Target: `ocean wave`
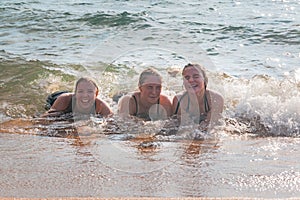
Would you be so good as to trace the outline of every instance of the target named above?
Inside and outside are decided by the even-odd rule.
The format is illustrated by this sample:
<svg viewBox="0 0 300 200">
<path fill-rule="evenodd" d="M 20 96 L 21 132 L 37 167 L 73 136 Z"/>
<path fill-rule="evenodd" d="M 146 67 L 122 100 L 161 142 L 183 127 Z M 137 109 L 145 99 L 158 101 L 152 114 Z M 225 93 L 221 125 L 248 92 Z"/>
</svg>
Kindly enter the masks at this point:
<svg viewBox="0 0 300 200">
<path fill-rule="evenodd" d="M 112 14 L 107 13 L 103 12 L 91 13 L 86 14 L 78 19 L 74 20 L 80 22 L 85 22 L 89 25 L 94 26 L 116 27 L 128 26 L 129 25 L 137 23 L 146 22 L 146 19 L 143 17 L 144 13 L 136 14 L 130 13 L 125 11 L 120 13 Z"/>
<path fill-rule="evenodd" d="M 280 136 L 299 137 L 300 125 L 300 107 L 298 103 L 300 100 L 300 71 L 296 70 L 291 72 L 281 79 L 277 79 L 270 76 L 259 74 L 249 79 L 233 77 L 223 73 L 208 71 L 209 81 L 208 87 L 221 93 L 225 97 L 224 118 L 224 123 L 223 130 L 229 133 L 238 134 L 255 134 L 261 136 Z M 121 92 L 117 80 L 123 80 L 120 76 L 124 78 L 124 74 L 130 75 L 132 80 L 137 80 L 139 69 L 120 65 L 116 68 L 108 68 L 113 65 L 103 63 L 89 67 L 80 65 L 58 65 L 43 61 L 33 60 L 28 61 L 21 58 L 9 55 L 2 51 L 0 68 L 4 71 L 0 74 L 1 102 L 0 112 L 2 117 L 1 121 L 5 121 L 8 118 L 30 118 L 38 115 L 44 112 L 44 108 L 45 99 L 49 93 L 59 90 L 67 90 L 72 91 L 77 78 L 88 75 L 96 75 L 102 92 L 101 96 L 111 103 L 113 110 L 117 110 L 116 102 L 113 101 L 114 95 L 112 91 L 116 94 Z M 161 66 L 157 68 L 163 75 L 167 85 L 164 89 L 164 93 L 171 97 L 181 90 L 180 84 L 177 83 L 181 81 L 180 75 L 167 73 L 169 72 Z M 136 83 L 127 84 L 126 88 L 127 92 L 135 89 Z"/>
<path fill-rule="evenodd" d="M 46 96 L 54 90 L 58 90 L 64 88 L 68 89 L 74 85 L 75 76 L 66 72 L 73 66 L 60 66 L 47 62 L 35 60 L 30 60 L 28 61 L 18 57 L 9 56 L 9 59 L 2 59 L 8 55 L 0 57 L 1 62 L 0 65 L 2 72 L 0 76 L 1 100 L 0 112 L 10 117 L 29 117 L 37 113 L 39 113 L 44 103 Z"/>
<path fill-rule="evenodd" d="M 217 33 L 217 37 L 211 41 L 227 40 L 230 38 L 233 40 L 243 40 L 244 42 L 248 41 L 251 44 L 258 44 L 265 43 L 279 45 L 286 45 L 284 44 L 293 45 L 299 45 L 300 43 L 299 37 L 300 31 L 296 27 L 293 29 L 280 28 L 268 29 L 267 30 L 251 25 L 227 25 L 219 24 L 219 27 L 213 28 L 207 28 L 206 29 L 207 25 L 203 24 L 199 24 L 202 26 L 205 25 L 202 29 L 202 32 L 206 32 L 209 33 L 213 31 Z"/>
<path fill-rule="evenodd" d="M 296 71 L 295 72 L 281 80 L 275 79 L 271 77 L 263 75 L 256 76 L 251 79 L 246 80 L 229 78 L 224 84 L 228 84 L 231 86 L 224 87 L 227 101 L 226 106 L 225 115 L 227 118 L 227 123 L 231 128 L 231 125 L 237 129 L 232 132 L 243 133 L 253 133 L 261 136 L 265 136 L 269 135 L 274 136 L 294 136 L 299 137 L 300 133 L 300 107 L 297 102 L 300 102 L 300 83 L 298 77 L 300 72 Z"/>
</svg>

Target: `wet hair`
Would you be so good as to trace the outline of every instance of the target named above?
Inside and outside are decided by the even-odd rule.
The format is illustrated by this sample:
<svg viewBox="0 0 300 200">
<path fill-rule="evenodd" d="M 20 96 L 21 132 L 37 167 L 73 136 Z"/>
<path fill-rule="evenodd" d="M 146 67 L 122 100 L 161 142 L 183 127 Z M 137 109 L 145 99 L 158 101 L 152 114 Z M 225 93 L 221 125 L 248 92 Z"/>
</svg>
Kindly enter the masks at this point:
<svg viewBox="0 0 300 200">
<path fill-rule="evenodd" d="M 92 78 L 86 77 L 82 77 L 78 79 L 75 85 L 75 93 L 77 89 L 79 83 L 85 81 L 90 83 L 95 86 L 97 93 L 99 90 L 99 89 L 96 83 Z"/>
<path fill-rule="evenodd" d="M 145 79 L 149 76 L 155 76 L 159 78 L 160 80 L 161 81 L 162 81 L 162 77 L 161 76 L 158 72 L 158 71 L 153 68 L 148 68 L 144 70 L 140 75 L 138 85 L 139 87 L 143 85 L 145 83 Z"/>
<path fill-rule="evenodd" d="M 193 67 L 197 69 L 201 74 L 202 72 L 203 79 L 204 77 L 204 81 L 205 89 L 206 89 L 208 82 L 208 78 L 205 71 L 207 70 L 202 66 L 200 64 L 196 64 L 188 63 L 189 64 L 185 65 L 182 71 L 182 76 L 184 71 L 187 67 Z"/>
</svg>

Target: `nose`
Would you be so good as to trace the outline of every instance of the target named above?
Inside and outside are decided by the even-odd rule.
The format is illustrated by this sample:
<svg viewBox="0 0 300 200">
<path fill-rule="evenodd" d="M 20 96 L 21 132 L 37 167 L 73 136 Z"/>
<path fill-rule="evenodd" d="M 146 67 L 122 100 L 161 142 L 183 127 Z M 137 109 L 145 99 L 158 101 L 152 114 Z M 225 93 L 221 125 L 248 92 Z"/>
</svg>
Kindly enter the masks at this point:
<svg viewBox="0 0 300 200">
<path fill-rule="evenodd" d="M 191 82 L 195 81 L 194 80 L 194 78 L 192 77 L 188 77 L 190 78 L 186 81 Z"/>
<path fill-rule="evenodd" d="M 159 95 L 161 90 L 160 89 L 160 88 L 155 87 L 151 89 L 150 92 L 152 95 Z"/>
<path fill-rule="evenodd" d="M 151 88 L 150 91 L 151 94 L 156 94 L 156 90 L 157 92 L 156 88 Z"/>
<path fill-rule="evenodd" d="M 88 96 L 88 92 L 86 91 L 84 92 L 83 93 L 83 97 L 87 97 Z"/>
</svg>

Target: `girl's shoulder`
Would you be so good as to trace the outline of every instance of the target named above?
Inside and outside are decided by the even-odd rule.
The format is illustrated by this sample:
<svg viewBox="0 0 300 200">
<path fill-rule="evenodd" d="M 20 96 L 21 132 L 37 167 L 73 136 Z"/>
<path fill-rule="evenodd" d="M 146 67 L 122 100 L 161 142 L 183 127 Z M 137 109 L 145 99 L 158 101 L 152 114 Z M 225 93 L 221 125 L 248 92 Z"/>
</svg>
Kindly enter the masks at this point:
<svg viewBox="0 0 300 200">
<path fill-rule="evenodd" d="M 96 106 L 101 106 L 103 104 L 107 105 L 108 103 L 101 98 L 99 97 L 98 96 L 95 100 Z"/>
<path fill-rule="evenodd" d="M 58 98 L 71 99 L 74 95 L 74 93 L 69 92 L 61 94 Z"/>
<path fill-rule="evenodd" d="M 128 94 L 128 97 L 130 101 L 135 103 L 135 104 L 140 101 L 140 92 L 136 91 L 138 92 L 133 92 Z"/>
<path fill-rule="evenodd" d="M 187 92 L 186 91 L 182 91 L 178 93 L 173 97 L 179 100 L 180 99 L 181 99 L 186 96 Z"/>
<path fill-rule="evenodd" d="M 134 92 L 132 92 L 128 94 L 129 96 L 133 98 L 134 97 L 139 98 L 140 96 L 140 92 L 138 91 Z"/>
<path fill-rule="evenodd" d="M 131 104 L 135 103 L 139 101 L 139 92 L 130 92 L 132 93 L 128 93 L 124 95 L 119 98 L 118 103 L 120 105 L 128 105 L 128 103 L 132 103 Z"/>
<path fill-rule="evenodd" d="M 107 116 L 113 113 L 108 103 L 109 102 L 107 102 L 104 100 L 98 97 L 95 100 L 96 113 L 99 114 L 101 114 L 103 116 Z"/>
<path fill-rule="evenodd" d="M 219 92 L 211 90 L 207 90 L 208 95 L 209 93 L 209 98 L 212 100 L 210 101 L 215 103 L 213 104 L 219 104 L 217 105 L 223 106 L 224 104 L 224 98 Z"/>
<path fill-rule="evenodd" d="M 71 93 L 67 92 L 69 93 L 64 93 L 57 97 L 56 102 L 55 100 L 54 105 L 57 101 L 59 104 L 69 104 L 71 102 L 74 95 L 74 93 Z"/>
<path fill-rule="evenodd" d="M 172 104 L 171 103 L 170 97 L 164 94 L 161 94 L 160 97 L 159 101 L 162 103 L 168 104 Z"/>
<path fill-rule="evenodd" d="M 160 94 L 160 99 L 170 99 L 170 97 L 168 95 L 164 94 Z"/>
<path fill-rule="evenodd" d="M 207 93 L 212 97 L 210 98 L 214 98 L 223 99 L 223 96 L 218 92 L 213 90 L 207 89 Z"/>
</svg>

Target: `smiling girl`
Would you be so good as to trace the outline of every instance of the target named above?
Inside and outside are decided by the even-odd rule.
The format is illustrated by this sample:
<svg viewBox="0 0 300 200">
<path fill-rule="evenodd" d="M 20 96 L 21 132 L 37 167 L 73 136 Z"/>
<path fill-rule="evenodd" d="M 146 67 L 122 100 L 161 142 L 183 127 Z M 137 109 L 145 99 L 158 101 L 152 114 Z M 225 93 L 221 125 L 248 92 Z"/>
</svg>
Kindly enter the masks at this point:
<svg viewBox="0 0 300 200">
<path fill-rule="evenodd" d="M 192 119 L 196 123 L 198 123 L 204 127 L 206 127 L 211 123 L 216 123 L 221 116 L 223 109 L 224 104 L 224 100 L 222 96 L 218 93 L 214 91 L 207 89 L 208 79 L 206 75 L 205 70 L 201 65 L 197 64 L 189 64 L 184 67 L 182 72 L 183 80 L 183 84 L 186 90 L 173 98 L 173 114 L 180 116 L 188 116 L 184 119 Z"/>
<path fill-rule="evenodd" d="M 120 99 L 118 111 L 121 116 L 135 116 L 142 119 L 147 121 L 150 120 L 154 120 L 165 119 L 169 117 L 172 113 L 172 105 L 168 97 L 162 94 L 161 95 L 162 85 L 162 78 L 158 72 L 152 68 L 145 69 L 140 75 L 138 85 L 139 91 L 132 93 L 134 94 L 124 96 Z"/>
<path fill-rule="evenodd" d="M 54 116 L 58 116 L 62 114 L 70 113 L 81 114 L 96 114 L 101 116 L 106 117 L 112 114 L 112 112 L 108 104 L 99 98 L 98 95 L 99 90 L 97 85 L 94 80 L 86 77 L 82 77 L 76 82 L 75 87 L 75 93 L 66 93 L 62 94 L 56 99 L 54 103 L 51 107 L 49 111 L 47 111 L 42 117 Z"/>
</svg>

